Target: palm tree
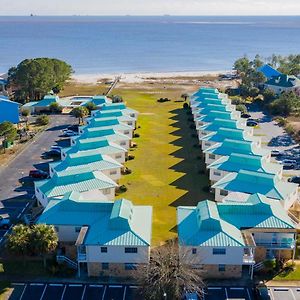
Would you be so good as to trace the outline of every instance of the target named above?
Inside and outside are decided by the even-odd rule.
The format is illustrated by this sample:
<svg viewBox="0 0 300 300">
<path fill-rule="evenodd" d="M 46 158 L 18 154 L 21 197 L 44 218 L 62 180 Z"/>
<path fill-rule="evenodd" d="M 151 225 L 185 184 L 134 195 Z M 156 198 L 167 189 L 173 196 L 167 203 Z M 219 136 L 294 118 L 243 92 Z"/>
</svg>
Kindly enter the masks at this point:
<svg viewBox="0 0 300 300">
<path fill-rule="evenodd" d="M 22 224 L 18 224 L 13 227 L 12 232 L 8 235 L 6 247 L 10 250 L 9 251 L 15 254 L 23 257 L 23 262 L 25 263 L 24 257 L 29 253 L 30 237 L 30 229 L 29 227 Z"/>
<path fill-rule="evenodd" d="M 72 110 L 72 114 L 77 118 L 79 119 L 79 126 L 81 123 L 81 119 L 83 124 L 83 118 L 89 115 L 89 112 L 87 108 L 83 106 L 79 106 L 81 107 L 77 107 Z"/>
<path fill-rule="evenodd" d="M 58 237 L 56 232 L 54 228 L 55 227 L 51 225 L 41 224 L 37 224 L 32 227 L 30 248 L 31 247 L 33 253 L 37 255 L 41 255 L 43 257 L 44 267 L 46 267 L 46 255 L 52 252 L 57 248 L 58 242 Z"/>
<path fill-rule="evenodd" d="M 182 99 L 183 97 L 184 101 L 187 101 L 187 99 L 189 96 L 187 93 L 183 93 L 181 96 Z"/>
<path fill-rule="evenodd" d="M 201 299 L 203 296 L 203 290 L 204 284 L 202 279 L 201 272 L 197 269 L 192 268 L 192 264 L 183 263 L 186 261 L 186 254 L 181 252 L 179 253 L 178 245 L 176 241 L 172 240 L 163 246 L 155 248 L 152 250 L 149 264 L 143 266 L 137 269 L 137 275 L 136 275 L 141 287 L 140 292 L 143 299 L 152 300 L 176 299 L 181 300 L 186 292 L 190 292 L 197 293 Z"/>
</svg>

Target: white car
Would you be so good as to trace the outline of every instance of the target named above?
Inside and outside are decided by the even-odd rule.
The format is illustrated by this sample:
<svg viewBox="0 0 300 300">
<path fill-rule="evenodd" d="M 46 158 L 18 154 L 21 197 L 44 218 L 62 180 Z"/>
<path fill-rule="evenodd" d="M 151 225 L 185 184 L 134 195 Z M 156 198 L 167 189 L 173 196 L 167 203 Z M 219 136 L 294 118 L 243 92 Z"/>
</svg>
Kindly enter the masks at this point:
<svg viewBox="0 0 300 300">
<path fill-rule="evenodd" d="M 61 153 L 62 147 L 54 145 L 53 147 L 52 145 L 50 151 L 52 151 L 56 152 Z"/>
<path fill-rule="evenodd" d="M 71 130 L 68 130 L 64 132 L 63 136 L 68 137 L 70 137 L 78 135 L 79 134 Z"/>
</svg>

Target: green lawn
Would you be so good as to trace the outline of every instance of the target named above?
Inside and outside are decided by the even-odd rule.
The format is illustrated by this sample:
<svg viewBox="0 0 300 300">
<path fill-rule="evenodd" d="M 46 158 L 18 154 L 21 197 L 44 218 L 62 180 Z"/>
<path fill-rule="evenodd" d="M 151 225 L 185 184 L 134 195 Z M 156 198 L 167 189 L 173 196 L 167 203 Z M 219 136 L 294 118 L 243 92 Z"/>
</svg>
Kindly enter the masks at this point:
<svg viewBox="0 0 300 300">
<path fill-rule="evenodd" d="M 115 94 L 122 95 L 128 106 L 139 111 L 138 125 L 142 127 L 136 131 L 141 135 L 133 140 L 138 144 L 138 148 L 129 153 L 134 155 L 135 159 L 125 164 L 132 170 L 132 174 L 122 176 L 120 184 L 125 184 L 128 188 L 127 192 L 119 196 L 132 200 L 136 204 L 153 205 L 153 245 L 158 245 L 171 238 L 176 237 L 176 206 L 181 205 L 195 205 L 199 201 L 213 196 L 201 190 L 208 185 L 208 175 L 199 175 L 199 170 L 204 168 L 203 162 L 199 159 L 200 149 L 193 147 L 197 142 L 197 138 L 191 138 L 192 131 L 189 127 L 188 116 L 182 107 L 183 103 L 173 101 L 179 99 L 182 91 L 167 89 L 158 94 L 140 90 L 115 90 Z M 161 97 L 170 97 L 172 102 L 159 103 L 155 100 Z"/>
<path fill-rule="evenodd" d="M 289 267 L 287 267 L 283 269 L 280 273 L 273 278 L 273 280 L 280 281 L 300 281 L 300 265 L 298 264 L 297 264 L 293 267 L 295 268 Z"/>
</svg>

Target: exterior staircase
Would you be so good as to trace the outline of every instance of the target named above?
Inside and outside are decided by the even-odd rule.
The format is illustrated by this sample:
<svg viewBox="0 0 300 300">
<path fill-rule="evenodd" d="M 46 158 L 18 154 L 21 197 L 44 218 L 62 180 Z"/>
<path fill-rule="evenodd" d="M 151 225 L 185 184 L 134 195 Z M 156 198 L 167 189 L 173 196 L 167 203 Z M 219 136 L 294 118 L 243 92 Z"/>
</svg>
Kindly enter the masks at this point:
<svg viewBox="0 0 300 300">
<path fill-rule="evenodd" d="M 56 261 L 60 263 L 65 263 L 71 268 L 77 270 L 78 268 L 78 264 L 74 261 L 67 257 L 63 255 L 57 255 L 56 257 Z"/>
<path fill-rule="evenodd" d="M 264 262 L 261 262 L 257 263 L 253 265 L 253 269 L 254 271 L 258 271 L 264 268 Z"/>
</svg>

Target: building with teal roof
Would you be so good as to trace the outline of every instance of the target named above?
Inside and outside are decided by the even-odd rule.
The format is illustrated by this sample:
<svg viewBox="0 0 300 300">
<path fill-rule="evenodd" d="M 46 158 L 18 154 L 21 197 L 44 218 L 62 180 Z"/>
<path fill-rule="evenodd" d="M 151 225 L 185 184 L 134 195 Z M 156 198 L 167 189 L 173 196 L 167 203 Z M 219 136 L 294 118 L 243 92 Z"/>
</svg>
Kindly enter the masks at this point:
<svg viewBox="0 0 300 300">
<path fill-rule="evenodd" d="M 243 268 L 248 267 L 252 278 L 254 264 L 263 260 L 270 254 L 276 256 L 283 252 L 291 257 L 293 256 L 295 248 L 295 242 L 296 234 L 295 225 L 283 209 L 278 201 L 274 201 L 260 194 L 254 194 L 248 196 L 243 203 L 235 201 L 227 201 L 223 203 L 218 203 L 206 200 L 198 203 L 196 207 L 179 206 L 177 209 L 177 218 L 178 238 L 180 249 L 186 262 L 202 269 L 206 277 L 222 278 L 231 277 L 241 278 Z"/>
<path fill-rule="evenodd" d="M 136 118 L 129 115 L 132 113 L 132 110 L 127 108 L 124 109 L 104 110 L 97 110 L 93 111 L 92 115 L 90 116 L 95 117 L 110 117 L 115 116 L 119 117 L 122 116 L 126 116 L 130 118 L 135 121 L 136 121 Z"/>
<path fill-rule="evenodd" d="M 92 118 L 88 120 L 87 121 L 87 125 L 79 127 L 79 133 L 82 134 L 85 129 L 88 128 L 96 128 L 109 129 L 114 129 L 125 135 L 130 137 L 131 138 L 133 137 L 134 127 L 128 125 L 117 118 L 116 117 L 112 117 L 110 118 Z"/>
<path fill-rule="evenodd" d="M 48 203 L 50 198 L 55 197 L 61 197 L 65 194 L 72 191 L 76 191 L 85 195 L 91 199 L 113 200 L 115 196 L 115 189 L 117 185 L 114 181 L 99 171 L 93 171 L 87 167 L 83 168 L 57 172 L 49 179 L 34 182 L 35 186 L 35 196 L 42 206 L 46 207 Z"/>
<path fill-rule="evenodd" d="M 213 111 L 209 111 L 211 112 L 207 115 L 204 115 L 196 119 L 196 125 L 197 131 L 199 127 L 204 125 L 208 123 L 214 122 L 215 119 L 235 120 L 239 120 L 240 118 L 236 116 L 235 112 L 229 112 Z"/>
<path fill-rule="evenodd" d="M 77 170 L 81 170 L 85 169 L 89 171 L 101 171 L 105 175 L 117 182 L 121 176 L 121 170 L 123 165 L 118 162 L 110 157 L 106 155 L 102 155 L 98 153 L 94 153 L 90 155 L 83 157 L 82 156 L 74 157 L 71 155 L 67 155 L 66 159 L 62 161 L 54 162 L 49 164 L 50 178 L 58 171 L 61 175 L 64 171 L 67 175 L 68 172 L 73 172 Z"/>
<path fill-rule="evenodd" d="M 150 249 L 152 234 L 152 206 L 146 206 L 134 205 L 131 201 L 124 199 L 119 199 L 114 202 L 97 200 L 92 199 L 76 192 L 66 193 L 62 199 L 51 199 L 49 203 L 40 217 L 38 223 L 45 224 L 54 225 L 57 231 L 59 237 L 60 245 L 65 248 L 65 255 L 77 262 L 80 270 L 80 266 L 86 265 L 89 276 L 112 275 L 117 271 L 119 276 L 129 276 L 131 272 L 140 264 L 148 263 L 149 259 Z"/>
<path fill-rule="evenodd" d="M 211 164 L 206 167 L 209 169 L 209 178 L 212 184 L 216 182 L 224 177 L 230 173 L 236 173 L 243 169 L 244 170 L 252 171 L 270 174 L 277 175 L 282 180 L 282 173 L 283 169 L 281 165 L 277 163 L 273 163 L 266 161 L 262 156 L 258 156 L 243 154 L 233 153 L 229 156 L 224 156 L 215 161 Z"/>
<path fill-rule="evenodd" d="M 37 102 L 33 105 L 34 109 L 34 113 L 39 113 L 45 111 L 50 111 L 50 107 L 51 103 L 57 103 L 60 105 L 59 101 L 60 101 L 59 97 L 57 95 L 53 95 L 49 94 L 50 95 L 45 95 L 43 99 Z"/>
<path fill-rule="evenodd" d="M 99 127 L 91 128 L 87 127 L 83 132 L 81 135 L 72 137 L 71 140 L 71 146 L 75 145 L 77 140 L 83 140 L 96 141 L 107 140 L 117 144 L 118 145 L 128 150 L 130 146 L 131 142 L 131 138 L 121 133 L 115 129 L 111 128 L 105 129 L 102 128 L 104 127 Z"/>
<path fill-rule="evenodd" d="M 264 85 L 266 89 L 271 89 L 274 93 L 279 95 L 283 92 L 288 92 L 295 91 L 299 89 L 300 89 L 300 79 L 295 76 L 291 76 L 284 74 L 282 74 L 275 77 L 270 78 Z"/>
<path fill-rule="evenodd" d="M 245 170 L 243 169 L 236 173 L 231 173 L 227 175 L 211 186 L 215 192 L 215 200 L 219 202 L 226 196 L 232 192 L 236 192 L 244 194 L 252 194 L 259 193 L 275 201 L 279 201 L 286 210 L 290 208 L 293 204 L 294 205 L 298 198 L 298 185 L 293 183 L 282 181 L 277 175 Z"/>
<path fill-rule="evenodd" d="M 199 139 L 202 146 L 203 151 L 212 146 L 216 144 L 224 142 L 227 139 L 242 141 L 247 141 L 252 142 L 258 146 L 259 148 L 261 145 L 261 138 L 259 137 L 250 135 L 250 134 L 242 129 L 238 129 L 224 128 L 220 127 L 217 132 L 212 132 L 203 137 Z"/>
<path fill-rule="evenodd" d="M 124 111 L 125 114 L 130 116 L 136 119 L 137 119 L 138 115 L 138 111 L 135 110 L 131 108 L 127 108 L 125 104 L 123 103 L 106 103 L 108 104 L 104 104 L 101 108 L 101 111 L 116 110 L 120 110 Z"/>
<path fill-rule="evenodd" d="M 102 120 L 110 120 L 111 118 L 115 118 L 121 122 L 129 126 L 134 127 L 135 127 L 135 118 L 133 118 L 128 115 L 123 114 L 122 111 L 114 111 L 111 114 L 109 110 L 108 113 L 104 113 L 100 114 L 100 113 L 96 115 L 86 119 L 86 121 L 88 124 L 93 122 L 94 119 L 95 121 L 96 122 Z"/>
<path fill-rule="evenodd" d="M 203 151 L 205 156 L 205 163 L 208 165 L 212 163 L 220 158 L 224 156 L 229 156 L 233 153 L 245 154 L 249 155 L 262 156 L 266 161 L 270 161 L 271 157 L 271 151 L 267 149 L 260 147 L 255 143 L 248 141 L 234 140 L 229 138 L 224 140 L 224 141 L 216 144 L 210 147 Z"/>
<path fill-rule="evenodd" d="M 78 140 L 75 145 L 69 148 L 63 148 L 61 157 L 63 161 L 68 155 L 75 157 L 79 156 L 86 157 L 95 153 L 101 154 L 103 155 L 107 155 L 114 159 L 120 163 L 123 164 L 127 155 L 127 150 L 124 148 L 106 139 L 98 141 L 82 140 Z"/>
<path fill-rule="evenodd" d="M 248 127 L 246 126 L 246 122 L 244 119 L 236 120 L 232 120 L 216 119 L 212 122 L 198 127 L 198 135 L 199 139 L 205 136 L 210 133 L 215 132 L 216 132 L 221 128 L 235 129 L 239 129 L 243 130 L 249 135 L 253 135 L 253 127 Z"/>
</svg>

